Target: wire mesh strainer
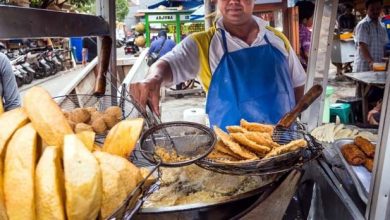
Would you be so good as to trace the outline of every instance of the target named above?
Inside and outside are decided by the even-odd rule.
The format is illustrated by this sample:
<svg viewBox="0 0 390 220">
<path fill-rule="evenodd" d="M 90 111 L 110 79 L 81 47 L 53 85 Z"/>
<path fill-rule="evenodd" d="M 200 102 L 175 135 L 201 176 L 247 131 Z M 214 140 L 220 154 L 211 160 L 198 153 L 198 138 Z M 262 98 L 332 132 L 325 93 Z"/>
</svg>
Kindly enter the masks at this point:
<svg viewBox="0 0 390 220">
<path fill-rule="evenodd" d="M 167 166 L 174 167 L 187 165 L 205 157 L 212 151 L 216 141 L 216 137 L 213 131 L 209 128 L 200 124 L 189 122 L 170 122 L 158 124 L 152 127 L 144 133 L 140 139 L 140 144 L 141 152 L 146 159 L 150 161 L 156 160 L 155 155 L 158 154 L 161 158 L 161 166 Z M 167 153 L 165 157 L 158 152 Z"/>
</svg>

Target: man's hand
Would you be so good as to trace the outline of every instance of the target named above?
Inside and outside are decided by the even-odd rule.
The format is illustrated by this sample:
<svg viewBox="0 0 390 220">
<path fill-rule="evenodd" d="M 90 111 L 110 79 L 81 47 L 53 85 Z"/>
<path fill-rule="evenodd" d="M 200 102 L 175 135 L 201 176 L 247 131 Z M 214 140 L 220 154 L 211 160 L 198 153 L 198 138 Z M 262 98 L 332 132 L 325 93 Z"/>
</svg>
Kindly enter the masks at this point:
<svg viewBox="0 0 390 220">
<path fill-rule="evenodd" d="M 132 100 L 139 104 L 143 111 L 144 110 L 146 109 L 146 105 L 150 105 L 152 111 L 159 116 L 160 116 L 159 102 L 160 98 L 160 92 L 161 82 L 158 82 L 160 81 L 153 79 L 149 79 L 151 80 L 146 80 L 144 81 L 131 84 L 130 85 L 129 89 Z"/>
</svg>

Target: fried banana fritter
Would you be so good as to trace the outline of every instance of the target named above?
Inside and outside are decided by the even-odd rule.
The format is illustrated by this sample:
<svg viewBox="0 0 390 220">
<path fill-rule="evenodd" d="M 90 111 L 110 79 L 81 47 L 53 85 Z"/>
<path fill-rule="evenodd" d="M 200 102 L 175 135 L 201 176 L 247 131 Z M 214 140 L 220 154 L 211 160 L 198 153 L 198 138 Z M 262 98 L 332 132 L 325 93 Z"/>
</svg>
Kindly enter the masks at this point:
<svg viewBox="0 0 390 220">
<path fill-rule="evenodd" d="M 341 147 L 341 152 L 344 157 L 349 164 L 354 165 L 362 165 L 366 160 L 366 155 L 354 144 L 346 144 Z"/>
<path fill-rule="evenodd" d="M 307 147 L 307 142 L 303 139 L 296 139 L 298 140 L 294 140 L 289 143 L 285 145 L 283 145 L 277 148 L 273 148 L 264 158 L 264 159 L 279 155 L 297 150 L 301 148 L 303 148 Z"/>
<path fill-rule="evenodd" d="M 242 157 L 241 157 L 233 152 L 233 151 L 220 140 L 219 139 L 214 147 L 214 149 L 218 151 L 228 155 L 237 159 L 242 159 Z"/>
<path fill-rule="evenodd" d="M 357 136 L 354 140 L 355 143 L 368 157 L 373 158 L 375 153 L 375 145 L 373 144 L 368 140 L 360 136 Z"/>
<path fill-rule="evenodd" d="M 234 157 L 224 153 L 217 150 L 213 150 L 207 157 L 209 159 L 219 161 L 219 160 L 226 161 L 226 160 L 231 161 L 237 161 L 237 158 Z"/>
<path fill-rule="evenodd" d="M 364 163 L 364 165 L 369 172 L 372 172 L 373 168 L 373 159 L 369 158 L 367 158 Z"/>
<path fill-rule="evenodd" d="M 233 140 L 229 135 L 219 128 L 215 126 L 214 125 L 214 130 L 216 134 L 225 145 L 229 147 L 232 151 L 241 157 L 247 159 L 258 159 L 258 157 L 253 153 L 246 149 L 242 147 L 237 143 L 233 141 Z"/>
<path fill-rule="evenodd" d="M 272 135 L 274 128 L 274 126 L 270 125 L 263 124 L 257 123 L 249 122 L 244 119 L 241 119 L 240 123 L 241 127 L 242 127 L 248 130 L 248 131 L 252 131 L 263 132 L 268 133 Z"/>
<path fill-rule="evenodd" d="M 266 146 L 271 148 L 275 148 L 280 147 L 280 145 L 272 140 L 271 135 L 267 133 L 255 132 L 247 132 L 243 134 L 248 138 L 248 139 L 257 143 L 257 144 Z"/>
<path fill-rule="evenodd" d="M 244 133 L 248 131 L 244 128 L 240 126 L 227 126 L 226 128 L 229 133 Z"/>
<path fill-rule="evenodd" d="M 229 135 L 240 144 L 245 146 L 256 153 L 261 154 L 259 155 L 263 156 L 268 153 L 271 149 L 271 148 L 266 146 L 257 144 L 256 142 L 252 141 L 246 137 L 243 133 L 233 133 Z"/>
</svg>

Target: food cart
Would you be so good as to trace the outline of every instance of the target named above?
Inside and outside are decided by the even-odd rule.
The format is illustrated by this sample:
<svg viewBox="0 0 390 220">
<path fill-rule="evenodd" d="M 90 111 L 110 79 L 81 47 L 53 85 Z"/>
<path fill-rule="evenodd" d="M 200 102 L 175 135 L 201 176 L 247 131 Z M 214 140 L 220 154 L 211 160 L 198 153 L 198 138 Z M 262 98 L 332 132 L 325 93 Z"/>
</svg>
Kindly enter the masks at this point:
<svg viewBox="0 0 390 220">
<path fill-rule="evenodd" d="M 212 204 L 200 204 L 163 209 L 141 209 L 139 214 L 136 218 L 144 219 L 148 217 L 153 219 L 160 218 L 172 219 L 172 217 L 193 219 L 202 218 L 211 219 L 234 218 L 257 218 L 262 217 L 271 219 L 280 218 L 284 215 L 291 216 L 311 217 L 317 219 L 387 219 L 389 211 L 388 194 L 390 185 L 388 175 L 390 168 L 390 149 L 385 148 L 389 144 L 390 128 L 389 117 L 390 105 L 388 101 L 390 94 L 390 78 L 386 78 L 383 112 L 378 132 L 377 151 L 366 203 L 361 199 L 355 185 L 351 183 L 349 174 L 345 171 L 338 155 L 334 149 L 334 145 L 323 143 L 325 147 L 323 157 L 307 163 L 300 169 L 290 172 L 288 176 L 258 191 L 240 195 L 232 199 Z M 105 1 L 101 0 L 100 3 L 103 9 L 100 13 L 110 22 L 108 23 L 95 16 L 66 14 L 50 12 L 41 12 L 34 9 L 24 9 L 4 6 L 0 6 L 0 26 L 5 29 L 0 33 L 0 38 L 25 37 L 62 36 L 114 35 L 114 28 L 113 21 L 115 1 Z M 333 31 L 338 1 L 320 0 L 316 2 L 315 23 L 308 70 L 307 90 L 315 84 L 314 79 L 318 74 L 323 76 L 320 84 L 325 88 L 327 83 L 333 36 Z M 309 131 L 321 125 L 325 94 L 302 115 L 302 121 Z M 29 23 L 16 19 L 21 13 L 33 17 L 32 22 L 51 22 L 41 29 L 37 23 Z M 115 49 L 111 54 L 111 73 L 115 73 Z M 61 18 L 67 18 L 71 18 L 67 26 L 58 29 Z M 13 17 L 17 25 L 5 22 Z M 82 29 L 72 25 L 79 25 L 80 21 L 85 22 Z M 320 42 L 320 37 L 327 36 L 327 42 Z M 110 94 L 117 93 L 113 89 Z M 119 100 L 109 100 L 115 103 Z M 30 33 L 23 32 L 31 29 Z M 113 86 L 116 81 L 112 81 Z"/>
</svg>

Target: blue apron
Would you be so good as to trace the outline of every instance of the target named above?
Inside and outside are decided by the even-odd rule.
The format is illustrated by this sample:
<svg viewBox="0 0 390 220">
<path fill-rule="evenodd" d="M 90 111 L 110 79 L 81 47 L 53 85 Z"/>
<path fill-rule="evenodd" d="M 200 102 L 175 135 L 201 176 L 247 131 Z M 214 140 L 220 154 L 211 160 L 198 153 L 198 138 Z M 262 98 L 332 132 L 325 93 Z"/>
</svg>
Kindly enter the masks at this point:
<svg viewBox="0 0 390 220">
<path fill-rule="evenodd" d="M 240 119 L 244 119 L 250 122 L 255 122 L 271 124 L 276 124 L 283 115 L 294 107 L 295 103 L 294 91 L 286 57 L 276 48 L 271 45 L 265 34 L 264 38 L 267 44 L 259 46 L 247 48 L 232 52 L 228 52 L 226 40 L 225 31 L 221 29 L 224 50 L 224 54 L 218 66 L 213 74 L 208 93 L 206 107 L 206 111 L 209 117 L 211 126 L 216 125 L 225 130 L 226 125 L 239 125 Z"/>
</svg>

